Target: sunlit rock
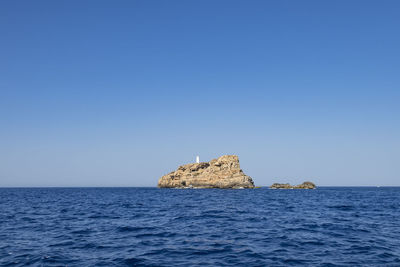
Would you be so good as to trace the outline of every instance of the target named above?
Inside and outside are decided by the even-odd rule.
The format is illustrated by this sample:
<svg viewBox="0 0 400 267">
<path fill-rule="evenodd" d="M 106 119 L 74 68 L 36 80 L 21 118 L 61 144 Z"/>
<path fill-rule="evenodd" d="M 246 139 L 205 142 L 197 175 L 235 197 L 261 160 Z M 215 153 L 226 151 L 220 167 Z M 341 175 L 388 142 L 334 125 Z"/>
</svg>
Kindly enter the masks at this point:
<svg viewBox="0 0 400 267">
<path fill-rule="evenodd" d="M 158 187 L 163 188 L 232 188 L 236 189 L 243 188 L 254 188 L 254 184 L 252 178 L 244 174 L 240 168 L 238 156 L 234 155 L 226 155 L 218 158 L 219 159 L 214 159 L 209 162 L 192 163 L 180 166 L 177 170 L 161 177 L 158 182 Z"/>
</svg>

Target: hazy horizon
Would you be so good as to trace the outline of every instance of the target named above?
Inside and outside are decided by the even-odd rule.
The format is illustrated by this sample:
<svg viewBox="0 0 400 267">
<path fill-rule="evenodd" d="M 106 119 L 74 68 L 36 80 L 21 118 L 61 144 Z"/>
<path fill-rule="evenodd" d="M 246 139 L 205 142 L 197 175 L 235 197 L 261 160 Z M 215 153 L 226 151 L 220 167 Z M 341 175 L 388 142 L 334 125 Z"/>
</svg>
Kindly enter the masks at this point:
<svg viewBox="0 0 400 267">
<path fill-rule="evenodd" d="M 275 182 L 297 184 L 310 180 L 318 186 L 400 186 L 400 66 L 399 1 L 221 1 L 94 1 L 72 2 L 46 1 L 4 1 L 0 3 L 0 74 L 0 187 L 156 186 L 159 178 L 181 165 L 195 161 L 196 154 L 204 162 L 226 154 L 238 154 L 242 170 L 253 179 L 256 185 L 267 186 Z"/>
</svg>

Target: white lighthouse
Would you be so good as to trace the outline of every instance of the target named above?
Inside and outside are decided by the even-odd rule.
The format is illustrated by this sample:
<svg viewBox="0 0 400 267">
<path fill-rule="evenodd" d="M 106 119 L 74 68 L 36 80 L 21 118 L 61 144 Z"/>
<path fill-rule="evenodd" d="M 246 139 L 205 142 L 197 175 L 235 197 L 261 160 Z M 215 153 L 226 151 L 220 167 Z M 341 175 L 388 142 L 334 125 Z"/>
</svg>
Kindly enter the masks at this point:
<svg viewBox="0 0 400 267">
<path fill-rule="evenodd" d="M 200 163 L 200 159 L 199 156 L 196 156 L 196 163 Z"/>
</svg>

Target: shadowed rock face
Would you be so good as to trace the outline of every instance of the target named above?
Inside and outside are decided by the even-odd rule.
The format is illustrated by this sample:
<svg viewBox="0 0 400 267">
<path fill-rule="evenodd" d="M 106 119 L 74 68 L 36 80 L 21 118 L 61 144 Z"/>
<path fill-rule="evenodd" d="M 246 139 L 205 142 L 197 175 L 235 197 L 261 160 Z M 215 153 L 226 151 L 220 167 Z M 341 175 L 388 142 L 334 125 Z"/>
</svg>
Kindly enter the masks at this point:
<svg viewBox="0 0 400 267">
<path fill-rule="evenodd" d="M 299 185 L 293 186 L 287 183 L 285 184 L 274 183 L 274 184 L 269 187 L 272 189 L 315 189 L 316 187 L 314 183 L 310 182 L 305 182 Z"/>
<path fill-rule="evenodd" d="M 214 159 L 209 162 L 193 163 L 180 166 L 177 170 L 161 177 L 158 182 L 158 187 L 163 188 L 254 188 L 254 184 L 252 178 L 244 174 L 240 168 L 238 156 L 234 155 L 226 155 L 216 159 Z"/>
</svg>

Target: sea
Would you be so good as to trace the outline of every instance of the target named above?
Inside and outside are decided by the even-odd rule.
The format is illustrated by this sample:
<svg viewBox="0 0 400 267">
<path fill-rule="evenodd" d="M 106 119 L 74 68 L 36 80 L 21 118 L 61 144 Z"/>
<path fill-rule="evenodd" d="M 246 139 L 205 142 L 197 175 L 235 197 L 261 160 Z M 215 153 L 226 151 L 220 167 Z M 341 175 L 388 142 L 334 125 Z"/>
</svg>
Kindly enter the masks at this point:
<svg viewBox="0 0 400 267">
<path fill-rule="evenodd" d="M 400 187 L 319 187 L 314 190 L 274 190 L 266 188 L 237 190 L 207 189 L 110 188 L 0 188 L 0 266 L 400 266 Z"/>
</svg>

